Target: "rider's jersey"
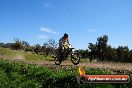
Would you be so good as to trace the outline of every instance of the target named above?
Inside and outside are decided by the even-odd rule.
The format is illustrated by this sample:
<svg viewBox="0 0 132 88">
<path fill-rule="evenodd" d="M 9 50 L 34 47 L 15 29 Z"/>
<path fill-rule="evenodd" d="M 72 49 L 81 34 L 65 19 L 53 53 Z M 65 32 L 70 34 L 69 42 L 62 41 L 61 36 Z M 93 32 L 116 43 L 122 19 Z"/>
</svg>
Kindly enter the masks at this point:
<svg viewBox="0 0 132 88">
<path fill-rule="evenodd" d="M 64 37 L 60 38 L 59 42 L 59 46 L 60 48 L 64 48 L 68 47 L 69 43 L 69 40 L 66 40 L 66 41 L 62 38 Z M 65 46 L 67 47 L 64 47 Z"/>
</svg>

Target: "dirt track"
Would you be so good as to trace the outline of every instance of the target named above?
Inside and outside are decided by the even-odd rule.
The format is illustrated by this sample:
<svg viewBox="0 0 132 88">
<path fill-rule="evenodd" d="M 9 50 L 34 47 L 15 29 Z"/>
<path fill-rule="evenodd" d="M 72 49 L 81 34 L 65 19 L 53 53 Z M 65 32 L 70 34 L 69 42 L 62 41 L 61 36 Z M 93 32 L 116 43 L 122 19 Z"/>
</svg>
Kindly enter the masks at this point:
<svg viewBox="0 0 132 88">
<path fill-rule="evenodd" d="M 124 73 L 131 73 L 132 75 L 132 63 L 119 63 L 105 62 L 93 62 L 89 63 L 91 62 L 87 62 L 83 63 L 85 62 L 80 62 L 80 64 L 76 65 L 78 66 L 71 64 L 73 63 L 69 60 L 67 60 L 61 63 L 61 65 L 57 66 L 54 64 L 54 61 L 36 61 L 32 60 L 28 61 L 22 60 L 22 62 L 29 64 L 33 64 L 37 65 L 46 66 L 54 68 L 60 67 L 64 68 L 64 67 L 68 68 L 72 68 L 80 66 L 86 67 L 99 68 L 109 70 L 111 70 L 115 72 Z"/>
<path fill-rule="evenodd" d="M 26 60 L 21 58 L 23 57 L 18 56 L 18 57 L 10 59 L 10 60 L 17 61 L 22 61 L 23 63 L 32 64 L 44 66 L 53 67 L 51 68 L 62 67 L 71 68 L 79 66 L 87 67 L 98 68 L 109 70 L 115 71 L 119 72 L 117 71 L 121 72 L 120 71 L 123 73 L 131 73 L 132 75 L 132 63 L 119 63 L 105 62 L 94 62 L 96 61 L 89 63 L 91 62 L 86 61 L 88 62 L 80 62 L 80 64 L 76 65 L 78 66 L 73 65 L 71 61 L 69 60 L 65 60 L 65 61 L 60 64 L 62 65 L 56 66 L 54 63 L 54 61 L 48 61 L 42 60 L 44 61 L 40 60 L 41 61 L 37 60 Z"/>
</svg>

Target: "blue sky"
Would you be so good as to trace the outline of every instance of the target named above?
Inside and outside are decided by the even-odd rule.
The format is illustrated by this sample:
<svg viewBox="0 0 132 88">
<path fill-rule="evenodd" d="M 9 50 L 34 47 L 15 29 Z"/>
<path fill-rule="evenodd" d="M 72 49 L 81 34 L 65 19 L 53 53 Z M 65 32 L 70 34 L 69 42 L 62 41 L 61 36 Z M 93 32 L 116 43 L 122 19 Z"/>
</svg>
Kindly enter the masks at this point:
<svg viewBox="0 0 132 88">
<path fill-rule="evenodd" d="M 132 32 L 132 0 L 0 0 L 0 42 L 13 42 L 13 38 L 16 37 L 22 40 L 28 41 L 31 45 L 38 44 L 36 43 L 42 44 L 48 40 L 53 38 L 58 42 L 59 38 L 62 37 L 65 32 L 69 34 L 70 41 L 73 47 L 77 48 L 78 49 L 87 49 L 88 45 L 90 42 L 94 43 L 97 41 L 97 37 L 98 37 L 105 34 L 109 36 L 109 39 L 108 44 L 113 45 L 111 46 L 116 47 L 120 45 L 125 46 L 127 46 L 132 49 L 132 42 L 131 38 Z"/>
</svg>

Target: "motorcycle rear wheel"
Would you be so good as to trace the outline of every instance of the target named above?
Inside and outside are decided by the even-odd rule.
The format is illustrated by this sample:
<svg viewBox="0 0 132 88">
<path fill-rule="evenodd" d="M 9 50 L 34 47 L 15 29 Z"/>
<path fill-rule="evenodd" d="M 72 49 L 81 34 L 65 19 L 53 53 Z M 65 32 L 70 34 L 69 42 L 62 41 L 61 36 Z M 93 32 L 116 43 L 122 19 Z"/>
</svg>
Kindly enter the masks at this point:
<svg viewBox="0 0 132 88">
<path fill-rule="evenodd" d="M 61 64 L 61 60 L 60 59 L 56 57 L 55 59 L 55 63 L 56 65 L 60 65 Z"/>
</svg>

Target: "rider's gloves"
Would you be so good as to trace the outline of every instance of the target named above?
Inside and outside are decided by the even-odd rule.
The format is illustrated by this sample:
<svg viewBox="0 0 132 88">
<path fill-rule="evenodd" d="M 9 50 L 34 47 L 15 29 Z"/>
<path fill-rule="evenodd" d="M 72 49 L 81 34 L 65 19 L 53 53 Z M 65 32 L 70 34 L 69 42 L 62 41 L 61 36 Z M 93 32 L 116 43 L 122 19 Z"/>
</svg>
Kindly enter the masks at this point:
<svg viewBox="0 0 132 88">
<path fill-rule="evenodd" d="M 71 48 L 72 48 L 72 45 L 70 43 L 68 47 Z"/>
<path fill-rule="evenodd" d="M 68 48 L 66 47 L 68 46 L 64 45 L 64 49 Z"/>
</svg>

